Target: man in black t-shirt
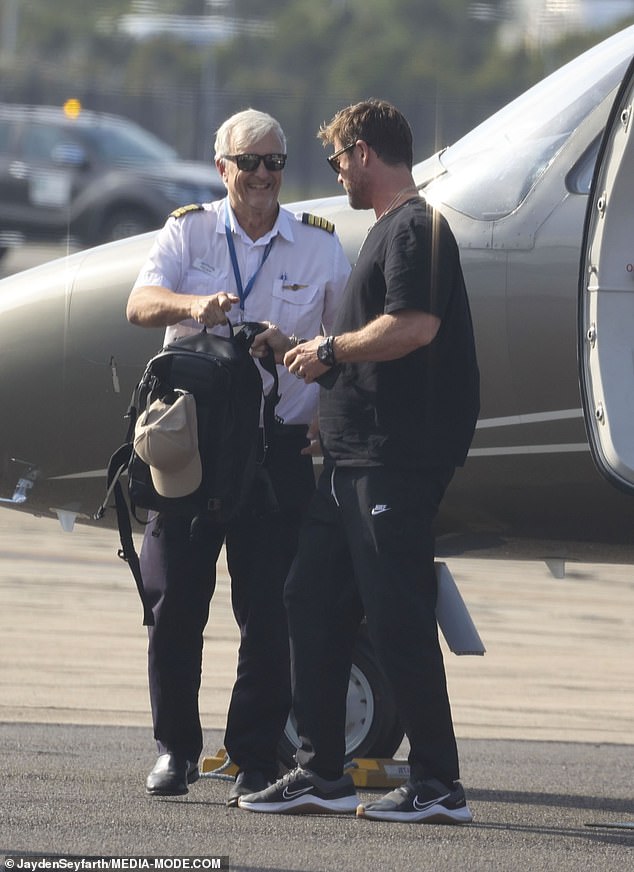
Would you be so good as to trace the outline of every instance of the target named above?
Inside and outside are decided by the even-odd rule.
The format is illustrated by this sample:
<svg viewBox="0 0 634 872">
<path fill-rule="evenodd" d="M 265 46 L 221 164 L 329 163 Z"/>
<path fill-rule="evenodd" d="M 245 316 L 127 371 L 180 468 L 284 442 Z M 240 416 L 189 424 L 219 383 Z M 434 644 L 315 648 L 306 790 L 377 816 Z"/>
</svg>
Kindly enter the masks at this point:
<svg viewBox="0 0 634 872">
<path fill-rule="evenodd" d="M 331 389 L 320 391 L 320 429 L 326 460 L 341 466 L 368 466 L 385 465 L 416 469 L 463 464 L 470 444 L 478 408 L 478 381 L 471 322 L 456 243 L 444 218 L 410 190 L 374 225 L 362 247 L 335 322 L 334 355 L 342 370 Z M 372 360 L 367 360 L 367 347 L 349 360 L 343 346 L 349 333 L 355 332 L 355 343 L 361 340 L 359 333 L 367 324 L 374 335 L 383 347 Z M 402 347 L 396 344 L 396 331 L 411 330 L 413 347 L 401 356 Z M 434 341 L 416 346 L 417 334 L 425 338 L 433 330 Z M 433 257 L 421 253 L 433 251 Z"/>
<path fill-rule="evenodd" d="M 373 100 L 343 109 L 319 132 L 324 143 L 332 143 L 336 152 L 328 159 L 354 208 L 373 208 L 377 217 L 363 244 L 344 293 L 331 336 L 301 343 L 283 356 L 289 371 L 308 382 L 320 380 L 320 437 L 326 464 L 300 535 L 300 547 L 285 588 L 292 654 L 293 703 L 301 744 L 296 755 L 298 767 L 267 790 L 239 799 L 240 808 L 266 812 L 356 811 L 359 817 L 379 820 L 463 823 L 473 819 L 459 780 L 458 758 L 437 627 L 433 522 L 454 469 L 465 462 L 479 410 L 479 380 L 472 326 L 457 244 L 446 221 L 420 198 L 412 177 L 412 138 L 408 123 L 390 103 Z M 364 615 L 376 656 L 388 682 L 410 746 L 408 782 L 376 801 L 359 805 L 351 779 L 344 774 L 346 694 L 356 630 Z M 265 338 L 279 355 L 289 346 L 274 328 Z"/>
</svg>

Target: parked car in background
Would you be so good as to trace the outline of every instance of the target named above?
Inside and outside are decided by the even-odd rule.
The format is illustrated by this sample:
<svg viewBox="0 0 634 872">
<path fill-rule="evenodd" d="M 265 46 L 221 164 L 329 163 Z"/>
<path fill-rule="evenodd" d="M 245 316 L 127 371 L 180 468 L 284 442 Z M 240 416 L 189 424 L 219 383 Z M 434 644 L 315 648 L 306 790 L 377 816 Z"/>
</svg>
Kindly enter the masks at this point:
<svg viewBox="0 0 634 872">
<path fill-rule="evenodd" d="M 225 194 L 210 156 L 210 163 L 182 161 L 175 150 L 139 125 L 122 117 L 83 110 L 74 100 L 71 107 L 52 107 L 0 104 L 0 257 L 8 247 L 26 241 L 58 241 L 70 237 L 83 247 L 144 232 L 159 227 L 174 208 L 193 202 L 207 202 Z"/>
</svg>

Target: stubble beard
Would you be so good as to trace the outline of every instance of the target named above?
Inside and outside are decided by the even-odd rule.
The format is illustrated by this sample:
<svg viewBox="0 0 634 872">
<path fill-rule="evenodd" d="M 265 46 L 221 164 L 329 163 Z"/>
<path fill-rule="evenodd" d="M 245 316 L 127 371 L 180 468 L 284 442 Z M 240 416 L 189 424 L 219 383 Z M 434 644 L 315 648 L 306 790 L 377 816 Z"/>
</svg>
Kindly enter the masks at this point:
<svg viewBox="0 0 634 872">
<path fill-rule="evenodd" d="M 352 180 L 346 191 L 350 207 L 355 210 L 364 210 L 369 208 L 365 198 L 362 186 Z"/>
</svg>

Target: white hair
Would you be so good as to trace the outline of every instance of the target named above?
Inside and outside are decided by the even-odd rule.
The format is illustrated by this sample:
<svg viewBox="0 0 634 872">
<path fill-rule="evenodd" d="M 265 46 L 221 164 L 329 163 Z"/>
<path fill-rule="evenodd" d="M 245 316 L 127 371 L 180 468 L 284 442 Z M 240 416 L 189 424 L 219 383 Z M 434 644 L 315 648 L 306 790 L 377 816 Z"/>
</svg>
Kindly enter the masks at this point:
<svg viewBox="0 0 634 872">
<path fill-rule="evenodd" d="M 224 155 L 232 153 L 232 149 L 238 147 L 235 143 L 256 141 L 271 133 L 275 133 L 280 139 L 282 151 L 286 153 L 286 139 L 283 131 L 278 121 L 268 114 L 254 109 L 247 109 L 233 115 L 226 120 L 216 132 L 215 145 L 215 160 L 220 159 Z"/>
</svg>

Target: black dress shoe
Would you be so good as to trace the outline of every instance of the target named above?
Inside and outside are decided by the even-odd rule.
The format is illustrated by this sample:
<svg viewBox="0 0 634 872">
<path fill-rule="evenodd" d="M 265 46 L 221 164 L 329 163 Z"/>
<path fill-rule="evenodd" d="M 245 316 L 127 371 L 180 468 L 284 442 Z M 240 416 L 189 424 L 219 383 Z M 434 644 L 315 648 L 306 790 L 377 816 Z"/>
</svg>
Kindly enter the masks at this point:
<svg viewBox="0 0 634 872">
<path fill-rule="evenodd" d="M 234 783 L 229 793 L 227 805 L 231 807 L 237 807 L 239 797 L 258 792 L 267 788 L 271 783 L 263 773 L 256 771 L 240 771 L 237 776 Z"/>
<path fill-rule="evenodd" d="M 146 790 L 148 794 L 161 796 L 182 795 L 188 794 L 188 785 L 198 780 L 199 776 L 198 765 L 171 753 L 166 753 L 159 756 L 154 767 L 148 776 L 146 783 Z"/>
</svg>

